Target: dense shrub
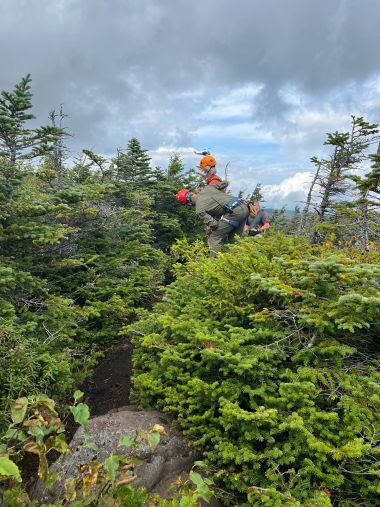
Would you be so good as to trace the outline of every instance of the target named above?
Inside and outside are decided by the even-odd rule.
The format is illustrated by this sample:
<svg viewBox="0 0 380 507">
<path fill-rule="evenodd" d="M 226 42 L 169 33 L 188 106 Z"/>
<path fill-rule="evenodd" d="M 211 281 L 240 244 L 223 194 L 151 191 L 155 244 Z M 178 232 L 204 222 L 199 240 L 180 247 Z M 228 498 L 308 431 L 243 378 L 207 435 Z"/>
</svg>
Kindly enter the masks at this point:
<svg viewBox="0 0 380 507">
<path fill-rule="evenodd" d="M 131 329 L 134 339 L 134 391 L 136 399 L 174 414 L 195 446 L 204 452 L 211 467 L 227 489 L 234 492 L 238 502 L 268 505 L 374 505 L 379 501 L 380 485 L 379 446 L 380 376 L 378 359 L 380 322 L 379 265 L 352 260 L 340 252 L 317 250 L 302 240 L 279 235 L 243 240 L 215 259 L 204 258 L 197 248 L 187 250 L 183 242 L 176 252 L 185 251 L 186 262 L 177 266 L 177 280 L 167 288 L 164 300 Z"/>
<path fill-rule="evenodd" d="M 89 372 L 95 361 L 95 354 L 86 354 L 86 346 L 77 342 L 78 329 L 81 318 L 80 311 L 70 299 L 50 294 L 46 283 L 27 272 L 0 263 L 0 435 L 7 425 L 9 404 L 16 398 L 32 394 L 47 392 L 56 399 L 62 400 L 67 392 L 71 391 L 75 385 L 79 384 Z"/>
</svg>

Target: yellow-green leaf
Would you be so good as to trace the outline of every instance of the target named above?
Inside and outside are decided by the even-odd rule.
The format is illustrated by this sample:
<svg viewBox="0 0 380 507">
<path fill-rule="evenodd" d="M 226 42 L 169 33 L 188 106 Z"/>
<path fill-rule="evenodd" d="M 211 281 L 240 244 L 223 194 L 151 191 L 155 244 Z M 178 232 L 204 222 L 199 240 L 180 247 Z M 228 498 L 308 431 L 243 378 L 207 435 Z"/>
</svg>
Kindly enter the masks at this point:
<svg viewBox="0 0 380 507">
<path fill-rule="evenodd" d="M 16 464 L 7 457 L 5 456 L 0 456 L 0 479 L 2 477 L 1 476 L 6 477 L 11 477 L 15 478 L 18 482 L 21 482 L 21 478 L 19 469 Z"/>
</svg>

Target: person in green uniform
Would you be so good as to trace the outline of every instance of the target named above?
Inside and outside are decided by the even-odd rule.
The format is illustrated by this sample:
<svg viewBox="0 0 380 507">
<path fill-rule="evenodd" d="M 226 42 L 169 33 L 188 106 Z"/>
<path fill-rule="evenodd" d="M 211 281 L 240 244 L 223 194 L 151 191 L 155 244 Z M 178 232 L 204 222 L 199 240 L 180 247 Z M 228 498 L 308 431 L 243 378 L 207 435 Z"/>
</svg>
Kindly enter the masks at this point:
<svg viewBox="0 0 380 507">
<path fill-rule="evenodd" d="M 185 189 L 180 190 L 177 194 L 177 201 L 183 204 L 190 205 L 194 205 L 197 216 L 203 221 L 206 226 L 208 237 L 208 244 L 210 248 L 210 255 L 214 257 L 222 249 L 223 245 L 233 242 L 235 235 L 242 235 L 249 213 L 248 205 L 241 199 L 227 194 L 217 189 L 215 185 L 210 185 L 205 187 L 197 194 Z"/>
</svg>

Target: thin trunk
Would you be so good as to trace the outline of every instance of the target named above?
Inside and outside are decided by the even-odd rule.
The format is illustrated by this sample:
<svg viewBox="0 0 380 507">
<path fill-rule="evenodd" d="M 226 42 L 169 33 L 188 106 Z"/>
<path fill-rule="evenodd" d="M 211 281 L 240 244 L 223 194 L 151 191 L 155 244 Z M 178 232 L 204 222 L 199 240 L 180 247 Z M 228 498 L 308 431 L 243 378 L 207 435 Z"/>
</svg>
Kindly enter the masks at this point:
<svg viewBox="0 0 380 507">
<path fill-rule="evenodd" d="M 331 197 L 333 186 L 336 181 L 336 177 L 335 177 L 337 162 L 338 149 L 336 146 L 334 153 L 326 183 L 324 186 L 324 189 L 321 202 L 317 211 L 318 215 L 316 221 L 318 223 L 323 223 L 326 211 L 329 207 L 331 202 Z M 318 242 L 319 236 L 318 232 L 314 231 L 311 237 L 311 242 L 314 244 Z"/>
<path fill-rule="evenodd" d="M 367 247 L 369 239 L 369 230 L 368 203 L 367 199 L 369 191 L 366 191 L 362 196 L 363 202 L 361 206 L 361 226 L 359 231 L 360 241 L 360 245 L 363 250 Z"/>
<path fill-rule="evenodd" d="M 10 162 L 11 166 L 14 166 L 16 163 L 16 155 L 17 157 L 16 149 L 15 147 L 11 147 L 10 152 Z"/>
<path fill-rule="evenodd" d="M 321 202 L 319 207 L 317 221 L 322 222 L 327 209 L 330 203 L 331 191 L 336 180 L 335 175 L 337 163 L 338 148 L 336 146 L 327 181 L 324 190 Z"/>
<path fill-rule="evenodd" d="M 311 203 L 312 195 L 314 187 L 320 172 L 321 165 L 319 162 L 318 167 L 316 173 L 312 182 L 310 186 L 305 205 L 301 216 L 300 221 L 298 228 L 298 234 L 302 233 L 304 225 L 306 221 L 306 217 Z"/>
</svg>

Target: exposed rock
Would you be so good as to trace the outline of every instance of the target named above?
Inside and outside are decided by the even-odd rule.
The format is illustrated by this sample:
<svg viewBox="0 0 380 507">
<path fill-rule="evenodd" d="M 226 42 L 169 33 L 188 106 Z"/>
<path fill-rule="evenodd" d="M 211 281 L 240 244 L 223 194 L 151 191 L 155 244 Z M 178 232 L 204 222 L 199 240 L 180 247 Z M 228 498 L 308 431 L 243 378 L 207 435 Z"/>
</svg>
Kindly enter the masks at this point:
<svg viewBox="0 0 380 507">
<path fill-rule="evenodd" d="M 138 477 L 134 482 L 135 487 L 143 486 L 149 491 L 164 494 L 168 486 L 179 476 L 186 476 L 194 462 L 195 456 L 191 455 L 179 430 L 174 427 L 170 419 L 157 411 L 137 411 L 135 406 L 126 406 L 116 411 L 90 419 L 89 424 L 89 435 L 98 448 L 97 452 L 84 446 L 84 433 L 82 427 L 76 432 L 70 444 L 72 455 L 61 457 L 51 468 L 51 472 L 62 471 L 62 478 L 49 492 L 40 481 L 36 484 L 32 497 L 42 502 L 52 502 L 58 498 L 63 491 L 65 479 L 79 476 L 77 465 L 88 463 L 95 459 L 102 462 L 111 454 L 119 454 L 125 457 L 133 456 L 145 460 L 144 464 L 136 468 L 135 473 Z M 151 430 L 156 423 L 165 428 L 167 435 L 162 435 L 158 445 L 153 451 L 145 441 L 139 442 L 138 448 L 119 446 L 120 437 L 124 436 L 135 437 L 137 432 Z"/>
</svg>

